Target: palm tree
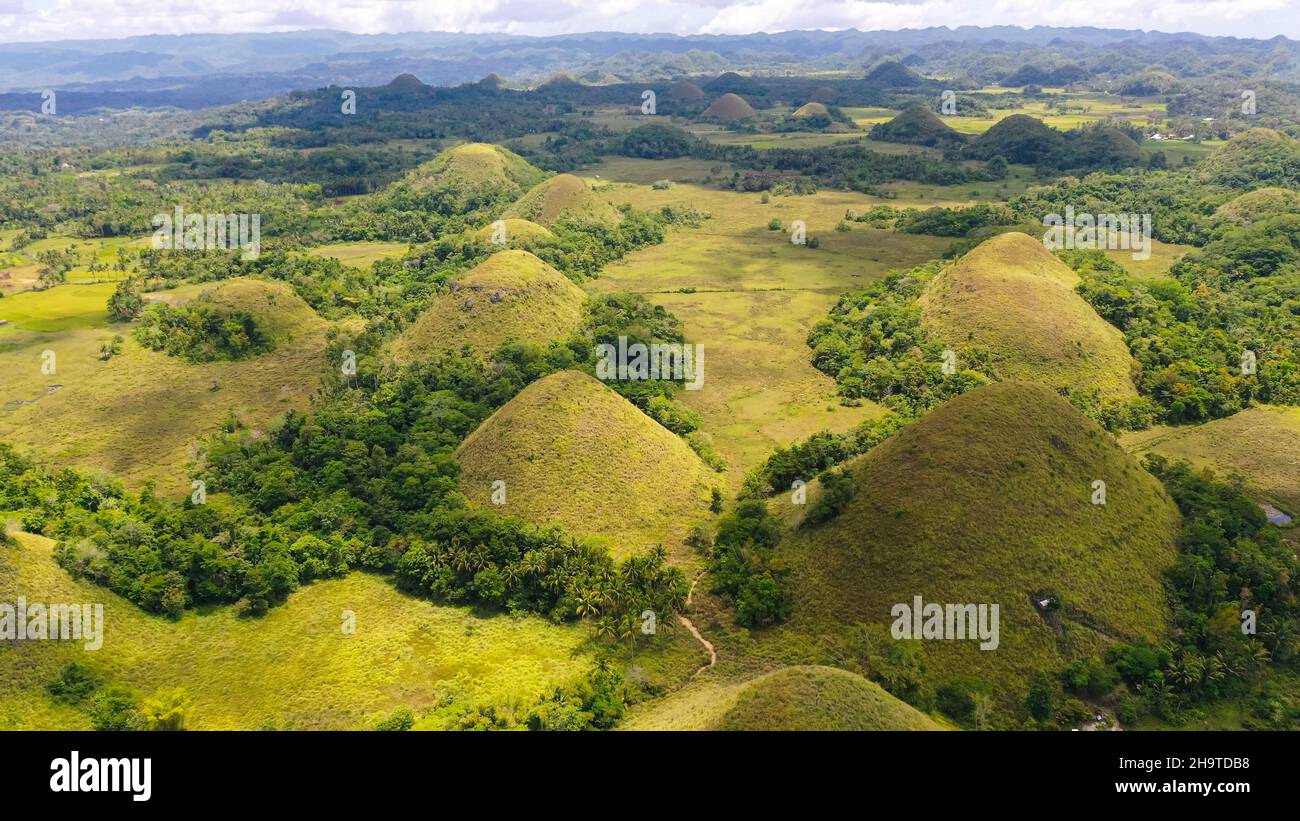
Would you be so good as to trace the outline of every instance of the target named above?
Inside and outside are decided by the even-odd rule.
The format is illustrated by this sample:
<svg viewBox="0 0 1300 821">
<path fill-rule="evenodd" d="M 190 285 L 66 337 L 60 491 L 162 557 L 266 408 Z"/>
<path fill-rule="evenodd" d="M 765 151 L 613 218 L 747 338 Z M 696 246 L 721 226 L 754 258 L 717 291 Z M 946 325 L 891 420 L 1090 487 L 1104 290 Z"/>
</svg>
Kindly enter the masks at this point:
<svg viewBox="0 0 1300 821">
<path fill-rule="evenodd" d="M 600 611 L 599 607 L 600 603 L 599 594 L 593 591 L 587 590 L 581 590 L 575 594 L 576 612 L 579 617 L 599 615 Z"/>
<path fill-rule="evenodd" d="M 152 730 L 177 731 L 184 729 L 185 716 L 191 706 L 191 701 L 183 687 L 170 690 L 161 690 L 143 702 L 142 709 L 148 728 Z"/>
</svg>

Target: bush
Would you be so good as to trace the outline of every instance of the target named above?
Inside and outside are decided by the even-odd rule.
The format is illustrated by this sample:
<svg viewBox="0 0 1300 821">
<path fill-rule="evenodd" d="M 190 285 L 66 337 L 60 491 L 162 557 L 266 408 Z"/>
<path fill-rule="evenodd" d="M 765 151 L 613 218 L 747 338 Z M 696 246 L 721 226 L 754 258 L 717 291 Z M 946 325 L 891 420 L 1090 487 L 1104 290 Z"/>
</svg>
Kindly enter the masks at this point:
<svg viewBox="0 0 1300 821">
<path fill-rule="evenodd" d="M 820 474 L 821 494 L 817 501 L 808 511 L 802 524 L 813 525 L 830 520 L 839 514 L 853 497 L 856 490 L 856 485 L 851 474 L 841 470 L 827 470 Z"/>
<path fill-rule="evenodd" d="M 137 707 L 134 697 L 130 691 L 124 688 L 115 687 L 100 692 L 91 699 L 89 713 L 93 729 L 100 731 L 131 731 L 144 729 L 144 718 Z"/>
<path fill-rule="evenodd" d="M 60 675 L 47 684 L 47 690 L 56 701 L 68 704 L 79 704 L 97 690 L 101 683 L 101 678 L 91 670 L 75 662 L 71 662 L 62 670 Z"/>
<path fill-rule="evenodd" d="M 415 724 L 415 716 L 409 707 L 403 706 L 393 711 L 389 716 L 377 722 L 374 728 L 377 731 L 407 731 Z"/>
</svg>

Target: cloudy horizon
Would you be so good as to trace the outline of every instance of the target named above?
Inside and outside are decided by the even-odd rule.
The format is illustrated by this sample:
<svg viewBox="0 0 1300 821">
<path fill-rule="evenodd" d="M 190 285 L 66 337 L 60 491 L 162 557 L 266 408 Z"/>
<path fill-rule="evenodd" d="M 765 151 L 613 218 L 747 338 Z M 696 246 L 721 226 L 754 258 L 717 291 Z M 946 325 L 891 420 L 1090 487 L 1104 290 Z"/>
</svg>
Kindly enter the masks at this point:
<svg viewBox="0 0 1300 821">
<path fill-rule="evenodd" d="M 157 3 L 139 0 L 0 0 L 0 42 L 115 39 L 143 35 L 283 33 L 292 31 L 337 30 L 360 34 L 389 34 L 423 32 L 503 33 L 541 36 L 593 32 L 689 34 L 743 34 L 814 29 L 888 30 L 970 26 L 1071 27 L 1078 26 L 1267 39 L 1280 35 L 1300 40 L 1300 7 L 1289 0 L 1156 0 L 1139 9 L 1128 0 L 1096 0 L 1089 4 L 1068 5 L 1044 0 L 831 0 L 814 4 L 769 0 L 442 0 L 435 6 L 416 0 L 344 0 L 327 9 L 303 0 L 229 0 L 218 7 L 200 0 L 171 0 L 161 15 Z"/>
</svg>

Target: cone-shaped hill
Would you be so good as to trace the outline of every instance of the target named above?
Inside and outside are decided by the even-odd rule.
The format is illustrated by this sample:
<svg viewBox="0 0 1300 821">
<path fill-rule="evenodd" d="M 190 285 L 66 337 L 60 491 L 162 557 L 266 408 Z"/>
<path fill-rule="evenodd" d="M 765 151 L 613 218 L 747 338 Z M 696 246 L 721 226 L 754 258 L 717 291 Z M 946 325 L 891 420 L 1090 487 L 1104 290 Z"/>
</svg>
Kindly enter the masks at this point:
<svg viewBox="0 0 1300 821">
<path fill-rule="evenodd" d="M 528 220 L 516 218 L 508 218 L 503 220 L 505 224 L 504 236 L 506 245 L 551 239 L 555 236 L 549 229 Z M 490 223 L 473 232 L 473 237 L 490 243 L 496 234 L 496 223 Z"/>
<path fill-rule="evenodd" d="M 1041 161 L 1058 158 L 1064 150 L 1065 138 L 1063 134 L 1034 117 L 1023 114 L 1014 114 L 1000 120 L 968 145 L 966 153 L 974 158 L 988 160 L 998 156 L 1012 163 L 1036 164 Z"/>
<path fill-rule="evenodd" d="M 808 102 L 798 108 L 793 112 L 792 116 L 799 118 L 829 117 L 830 113 L 826 105 L 819 102 Z"/>
<path fill-rule="evenodd" d="M 868 72 L 865 79 L 871 83 L 894 87 L 899 87 L 923 85 L 928 82 L 927 78 L 913 71 L 905 65 L 897 61 L 883 61 Z"/>
<path fill-rule="evenodd" d="M 1074 289 L 1079 276 L 1044 247 L 1043 242 L 1015 231 L 990 238 L 939 273 L 921 295 L 922 323 L 930 337 L 961 353 L 964 348 L 984 349 L 1000 378 L 1036 381 L 1061 389 L 1089 393 L 1095 390 L 1102 399 L 1129 400 L 1137 396 L 1131 377 L 1134 364 L 1121 332 L 1103 319 Z"/>
<path fill-rule="evenodd" d="M 444 151 L 432 160 L 416 168 L 396 184 L 419 196 L 446 191 L 452 193 L 458 202 L 458 210 L 466 211 L 494 204 L 511 202 L 542 181 L 546 175 L 521 157 L 502 147 L 483 143 L 466 143 Z"/>
<path fill-rule="evenodd" d="M 779 669 L 736 685 L 705 683 L 688 687 L 632 714 L 626 728 L 644 730 L 872 731 L 919 731 L 943 729 L 930 718 L 861 676 L 841 669 L 821 666 L 796 666 Z"/>
<path fill-rule="evenodd" d="M 493 255 L 476 267 L 456 278 L 393 343 L 393 356 L 399 362 L 420 361 L 467 345 L 483 355 L 490 354 L 509 338 L 542 344 L 565 337 L 577 328 L 585 298 L 584 292 L 562 274 L 529 252 L 521 250 L 504 250 Z"/>
<path fill-rule="evenodd" d="M 221 281 L 210 287 L 205 288 L 190 300 L 190 304 L 206 306 L 225 313 L 246 312 L 252 316 L 259 330 L 278 344 L 288 341 L 299 334 L 318 330 L 324 327 L 325 322 L 290 286 L 282 282 L 245 277 L 239 277 Z M 187 300 L 173 300 L 165 298 L 151 301 L 182 302 Z"/>
<path fill-rule="evenodd" d="M 534 382 L 491 416 L 462 443 L 455 456 L 461 467 L 460 490 L 475 503 L 489 506 L 493 481 L 505 481 L 506 503 L 492 509 L 541 525 L 556 524 L 575 535 L 605 537 L 616 557 L 640 553 L 657 542 L 675 551 L 693 523 L 706 519 L 716 475 L 705 466 L 687 444 L 595 378 L 577 371 L 562 371 Z"/>
<path fill-rule="evenodd" d="M 1266 128 L 1253 128 L 1233 137 L 1198 164 L 1196 170 L 1201 179 L 1238 189 L 1263 184 L 1295 186 L 1300 180 L 1300 141 L 1275 130 Z"/>
<path fill-rule="evenodd" d="M 960 143 L 964 141 L 964 137 L 945 123 L 927 107 L 918 105 L 907 109 L 891 120 L 874 126 L 869 137 L 874 140 L 934 147 Z"/>
<path fill-rule="evenodd" d="M 726 121 L 734 121 L 752 118 L 756 115 L 754 110 L 745 99 L 734 93 L 726 93 L 719 97 L 702 113 L 702 117 Z"/>
<path fill-rule="evenodd" d="M 617 209 L 594 192 L 584 180 L 571 174 L 559 174 L 536 185 L 505 212 L 506 218 L 518 218 L 528 220 L 548 228 L 565 219 L 584 223 L 618 224 L 623 217 Z"/>
<path fill-rule="evenodd" d="M 1215 212 L 1215 216 L 1235 225 L 1248 225 L 1279 214 L 1300 211 L 1300 193 L 1287 189 L 1275 187 L 1264 187 L 1238 196 L 1219 206 Z"/>
<path fill-rule="evenodd" d="M 686 101 L 695 101 L 703 98 L 705 94 L 696 84 L 688 80 L 681 80 L 673 85 L 670 90 L 670 95 L 675 98 Z"/>
<path fill-rule="evenodd" d="M 960 676 L 977 676 L 993 686 L 993 697 L 1012 714 L 1021 709 L 1029 681 L 1036 671 L 1060 669 L 1069 659 L 1102 653 L 1108 642 L 1159 642 L 1166 634 L 1168 621 L 1163 576 L 1174 561 L 1179 512 L 1158 481 L 1123 451 L 1113 438 L 1051 389 L 1030 383 L 1008 382 L 982 386 L 947 402 L 846 466 L 857 491 L 835 518 L 822 524 L 797 528 L 778 545 L 779 555 L 792 568 L 795 630 L 830 636 L 855 623 L 883 625 L 887 642 L 895 605 L 912 603 L 1000 605 L 997 649 L 980 649 L 980 641 L 927 639 L 922 644 L 927 683 L 935 687 Z M 1094 481 L 1105 482 L 1105 504 L 1094 504 Z"/>
</svg>

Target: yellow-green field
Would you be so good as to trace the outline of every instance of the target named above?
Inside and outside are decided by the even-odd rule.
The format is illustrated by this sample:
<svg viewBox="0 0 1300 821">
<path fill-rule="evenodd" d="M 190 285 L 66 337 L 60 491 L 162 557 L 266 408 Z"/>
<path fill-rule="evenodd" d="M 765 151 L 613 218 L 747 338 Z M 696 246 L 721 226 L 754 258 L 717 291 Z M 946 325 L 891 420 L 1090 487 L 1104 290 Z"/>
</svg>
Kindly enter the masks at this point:
<svg viewBox="0 0 1300 821">
<path fill-rule="evenodd" d="M 118 248 L 127 248 L 133 256 L 139 250 L 150 247 L 151 238 L 132 238 L 122 237 L 91 239 L 52 237 L 35 241 L 17 250 L 7 250 L 16 231 L 6 231 L 0 238 L 0 291 L 23 291 L 35 285 L 40 265 L 37 260 L 40 253 L 49 250 L 72 251 L 78 262 L 67 274 L 68 282 L 88 282 L 117 281 L 126 275 L 118 268 Z M 90 271 L 91 262 L 107 267 L 103 270 Z"/>
<path fill-rule="evenodd" d="M 0 299 L 0 317 L 12 320 L 0 329 L 0 370 L 6 374 L 0 405 L 0 439 L 36 449 L 59 464 L 110 471 L 134 486 L 146 479 L 155 479 L 161 492 L 183 492 L 189 485 L 187 469 L 200 437 L 217 430 L 230 413 L 254 428 L 264 428 L 277 414 L 307 406 L 324 366 L 326 324 L 283 285 L 271 284 L 284 293 L 281 313 L 293 315 L 298 326 L 274 351 L 245 360 L 195 364 L 141 347 L 130 334 L 130 324 L 110 324 L 105 305 L 115 286 L 106 284 L 64 286 Z M 101 344 L 115 335 L 123 336 L 121 353 L 104 362 L 99 357 Z M 185 299 L 210 286 L 188 286 L 150 298 Z M 46 350 L 53 353 L 54 373 L 45 373 Z"/>
<path fill-rule="evenodd" d="M 759 194 L 744 194 L 683 184 L 659 191 L 642 185 L 608 185 L 600 191 L 614 203 L 628 202 L 641 209 L 671 205 L 695 207 L 713 215 L 700 228 L 675 230 L 663 244 L 639 250 L 608 269 L 589 286 L 594 290 L 628 290 L 647 294 L 683 320 L 688 341 L 705 345 L 705 384 L 702 390 L 683 392 L 682 399 L 704 417 L 704 429 L 728 467 L 727 481 L 736 487 L 748 471 L 775 450 L 824 429 L 843 431 L 883 411 L 869 402 L 858 408 L 840 407 L 833 380 L 812 368 L 805 339 L 813 324 L 824 316 L 839 294 L 879 277 L 890 269 L 911 267 L 941 255 L 951 240 L 876 230 L 855 223 L 847 233 L 833 230 L 847 210 L 864 210 L 881 200 L 858 194 L 827 191 L 810 196 L 774 197 L 764 204 Z M 792 245 L 788 228 L 795 219 L 805 221 L 808 235 L 819 238 L 819 249 Z M 767 229 L 773 217 L 782 221 L 781 232 Z"/>
<path fill-rule="evenodd" d="M 1247 409 L 1229 417 L 1194 426 L 1157 426 L 1149 430 L 1125 434 L 1120 440 L 1126 449 L 1138 456 L 1152 452 L 1174 459 L 1184 459 L 1199 467 L 1210 467 L 1221 475 L 1239 474 L 1256 497 L 1274 504 L 1296 517 L 1300 517 L 1300 408 L 1276 406 L 1261 406 Z"/>
<path fill-rule="evenodd" d="M 335 243 L 313 247 L 307 251 L 308 255 L 335 259 L 347 266 L 369 268 L 375 261 L 400 257 L 408 250 L 409 245 L 405 243 L 379 242 L 352 242 L 350 243 Z"/>
<path fill-rule="evenodd" d="M 14 602 L 19 594 L 31 602 L 104 603 L 104 646 L 89 652 L 78 642 L 15 642 L 5 647 L 6 664 L 0 665 L 0 729 L 90 729 L 84 711 L 51 701 L 44 686 L 73 660 L 144 697 L 162 689 L 183 687 L 194 701 L 186 720 L 189 729 L 351 729 L 371 727 L 377 718 L 404 704 L 418 712 L 450 692 L 473 704 L 523 707 L 585 672 L 593 664 L 589 630 L 583 625 L 556 625 L 536 617 L 476 616 L 469 609 L 438 606 L 400 593 L 385 578 L 363 573 L 308 585 L 262 618 L 241 618 L 232 606 L 187 612 L 176 622 L 147 614 L 133 604 L 91 584 L 73 580 L 51 557 L 51 540 L 18 533 L 18 548 L 0 547 L 0 601 Z M 344 610 L 355 613 L 355 634 L 343 633 Z"/>
</svg>

